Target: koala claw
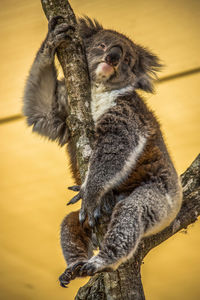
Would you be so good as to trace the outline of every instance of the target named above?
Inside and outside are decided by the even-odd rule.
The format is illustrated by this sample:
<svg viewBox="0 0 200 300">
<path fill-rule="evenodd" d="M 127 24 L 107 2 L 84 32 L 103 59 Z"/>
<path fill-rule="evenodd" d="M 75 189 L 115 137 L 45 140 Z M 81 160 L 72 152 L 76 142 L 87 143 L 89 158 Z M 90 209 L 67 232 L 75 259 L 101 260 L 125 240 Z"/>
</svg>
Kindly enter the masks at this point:
<svg viewBox="0 0 200 300">
<path fill-rule="evenodd" d="M 88 223 L 91 228 L 93 228 L 100 223 L 101 213 L 101 206 L 99 205 L 95 208 L 90 207 L 90 209 L 85 209 L 84 205 L 82 202 L 82 207 L 79 214 L 79 220 L 82 225 L 85 221 L 87 216 L 88 218 Z"/>
<path fill-rule="evenodd" d="M 64 273 L 59 277 L 60 285 L 62 287 L 67 288 L 67 286 L 72 279 L 73 279 L 72 277 L 72 273 L 70 268 L 69 268 L 67 269 L 66 269 Z"/>
<path fill-rule="evenodd" d="M 48 27 L 47 44 L 49 48 L 55 49 L 63 42 L 67 40 L 72 40 L 71 33 L 75 31 L 75 27 L 70 25 L 66 24 L 65 18 L 61 16 L 57 16 L 50 19 Z M 61 22 L 63 23 L 59 23 L 59 20 L 63 21 Z"/>
<path fill-rule="evenodd" d="M 68 187 L 69 190 L 76 191 L 80 191 L 81 186 L 79 185 L 76 185 Z"/>
<path fill-rule="evenodd" d="M 77 202 L 82 198 L 80 193 L 79 193 L 73 197 L 67 204 L 68 205 L 69 205 L 73 204 Z"/>
<path fill-rule="evenodd" d="M 70 282 L 70 281 L 74 279 L 78 276 L 80 276 L 79 273 L 79 272 L 81 268 L 86 262 L 87 261 L 81 261 L 74 264 L 74 265 L 66 269 L 63 274 L 62 273 L 60 277 L 59 278 L 60 286 L 66 288 L 67 288 L 67 286 Z"/>
</svg>

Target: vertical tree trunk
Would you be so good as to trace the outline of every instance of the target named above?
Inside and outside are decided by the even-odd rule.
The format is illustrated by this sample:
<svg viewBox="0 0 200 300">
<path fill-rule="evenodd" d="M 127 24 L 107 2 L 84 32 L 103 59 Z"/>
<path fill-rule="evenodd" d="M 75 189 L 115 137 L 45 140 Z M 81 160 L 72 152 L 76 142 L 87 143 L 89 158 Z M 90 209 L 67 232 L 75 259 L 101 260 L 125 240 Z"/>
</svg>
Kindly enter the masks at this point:
<svg viewBox="0 0 200 300">
<path fill-rule="evenodd" d="M 76 29 L 75 32 L 71 34 L 72 38 L 72 41 L 63 43 L 58 47 L 56 52 L 64 73 L 70 108 L 70 115 L 67 119 L 68 126 L 76 148 L 76 152 L 81 179 L 83 181 L 91 152 L 91 145 L 93 137 L 94 126 L 90 111 L 91 96 L 89 75 L 85 51 L 83 42 L 79 35 L 79 33 Z M 70 25 L 76 28 L 77 24 L 75 16 L 71 7 L 67 0 L 41 0 L 44 11 L 48 19 L 57 16 L 63 16 L 66 22 Z"/>
</svg>

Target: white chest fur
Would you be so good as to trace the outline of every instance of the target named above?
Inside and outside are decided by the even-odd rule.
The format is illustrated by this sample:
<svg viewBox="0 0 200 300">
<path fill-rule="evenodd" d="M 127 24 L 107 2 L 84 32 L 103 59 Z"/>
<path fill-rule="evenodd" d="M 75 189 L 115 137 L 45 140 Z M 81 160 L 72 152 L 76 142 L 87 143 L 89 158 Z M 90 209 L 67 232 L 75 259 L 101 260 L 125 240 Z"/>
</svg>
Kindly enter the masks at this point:
<svg viewBox="0 0 200 300">
<path fill-rule="evenodd" d="M 99 88 L 92 88 L 92 90 L 91 97 L 92 95 L 91 109 L 92 115 L 94 122 L 96 122 L 98 118 L 102 116 L 108 109 L 116 105 L 115 99 L 116 100 L 119 96 L 129 93 L 127 92 L 131 92 L 134 90 L 133 86 L 129 85 L 128 86 L 117 90 L 107 91 L 102 92 L 102 90 L 99 86 Z"/>
</svg>

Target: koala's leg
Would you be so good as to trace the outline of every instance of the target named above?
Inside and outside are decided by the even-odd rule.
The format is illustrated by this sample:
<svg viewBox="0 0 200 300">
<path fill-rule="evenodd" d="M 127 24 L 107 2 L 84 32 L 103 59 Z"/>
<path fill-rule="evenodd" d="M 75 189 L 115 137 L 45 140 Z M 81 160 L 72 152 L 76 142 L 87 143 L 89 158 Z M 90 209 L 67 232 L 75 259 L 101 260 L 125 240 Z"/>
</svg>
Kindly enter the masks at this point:
<svg viewBox="0 0 200 300">
<path fill-rule="evenodd" d="M 147 184 L 149 185 L 142 186 L 136 189 L 130 196 L 119 202 L 116 205 L 113 212 L 111 221 L 104 239 L 102 247 L 98 255 L 92 257 L 79 271 L 79 276 L 91 276 L 98 272 L 115 270 L 121 263 L 126 261 L 134 254 L 142 237 L 145 236 L 156 233 L 163 229 L 170 224 L 178 212 L 179 208 L 177 204 L 177 196 L 171 196 L 154 184 Z"/>
<path fill-rule="evenodd" d="M 93 255 L 93 251 L 94 247 L 92 243 L 92 232 L 86 221 L 84 225 L 85 226 L 81 226 L 79 220 L 79 211 L 71 213 L 65 217 L 61 225 L 61 243 L 62 249 L 65 259 L 67 263 L 67 268 L 63 274 L 59 278 L 61 286 L 65 287 L 70 281 L 76 277 L 77 270 Z M 72 267 L 77 263 L 79 263 L 79 267 L 77 269 Z"/>
<path fill-rule="evenodd" d="M 27 118 L 27 122 L 29 126 L 33 126 L 33 131 L 37 132 L 42 135 L 47 137 L 52 140 L 56 140 L 60 145 L 64 145 L 67 142 L 69 135 L 68 129 L 66 124 L 67 110 L 67 95 L 63 80 L 58 82 L 56 69 L 54 63 L 54 56 L 56 48 L 58 45 L 68 38 L 66 31 L 70 28 L 65 24 L 57 24 L 58 18 L 54 18 L 50 20 L 48 33 L 46 38 L 38 52 L 32 66 L 25 86 L 24 99 L 24 105 L 23 110 L 24 114 Z"/>
</svg>

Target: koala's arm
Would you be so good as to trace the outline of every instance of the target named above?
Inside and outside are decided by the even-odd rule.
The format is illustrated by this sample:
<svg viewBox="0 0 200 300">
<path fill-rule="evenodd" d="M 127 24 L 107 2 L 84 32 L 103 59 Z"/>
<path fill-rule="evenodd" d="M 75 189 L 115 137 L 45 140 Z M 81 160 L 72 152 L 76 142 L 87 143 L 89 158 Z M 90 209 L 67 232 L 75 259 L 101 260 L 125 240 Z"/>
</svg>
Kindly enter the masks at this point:
<svg viewBox="0 0 200 300">
<path fill-rule="evenodd" d="M 124 104 L 122 107 L 115 107 L 109 112 L 105 114 L 97 125 L 97 139 L 89 164 L 88 172 L 84 183 L 81 188 L 82 198 L 83 198 L 82 205 L 80 212 L 80 222 L 83 222 L 88 214 L 88 217 L 90 226 L 94 226 L 95 220 L 100 217 L 100 207 L 103 196 L 113 190 L 127 179 L 137 162 L 145 147 L 148 137 L 146 125 L 142 124 L 142 123 L 137 116 L 133 117 L 133 113 L 129 107 L 130 106 Z"/>
<path fill-rule="evenodd" d="M 46 38 L 38 52 L 32 66 L 25 86 L 24 99 L 24 105 L 23 110 L 24 114 L 27 118 L 27 122 L 29 126 L 33 126 L 33 130 L 41 135 L 48 137 L 51 140 L 56 140 L 60 145 L 64 145 L 68 141 L 69 133 L 66 122 L 68 112 L 67 95 L 64 83 L 64 81 L 57 80 L 57 72 L 54 63 L 54 56 L 56 47 L 66 38 L 66 24 L 64 29 L 60 24 L 56 28 L 57 22 L 54 17 L 49 24 L 49 30 Z"/>
</svg>

